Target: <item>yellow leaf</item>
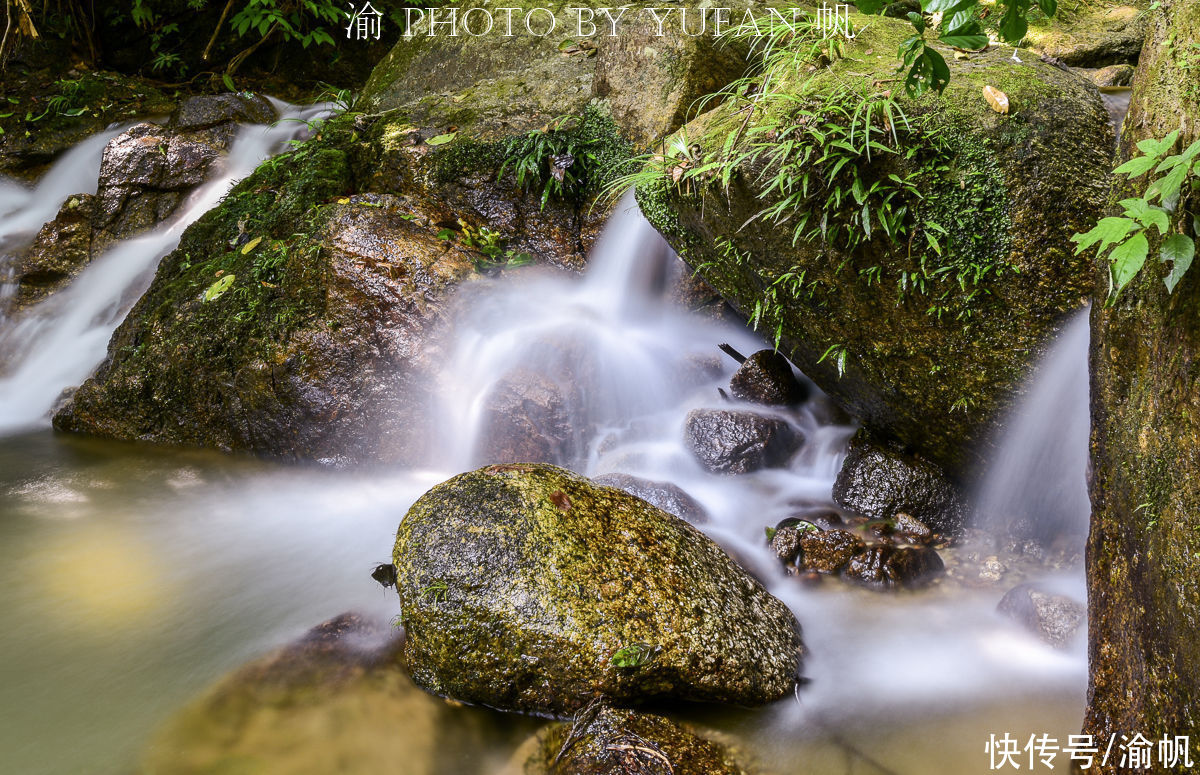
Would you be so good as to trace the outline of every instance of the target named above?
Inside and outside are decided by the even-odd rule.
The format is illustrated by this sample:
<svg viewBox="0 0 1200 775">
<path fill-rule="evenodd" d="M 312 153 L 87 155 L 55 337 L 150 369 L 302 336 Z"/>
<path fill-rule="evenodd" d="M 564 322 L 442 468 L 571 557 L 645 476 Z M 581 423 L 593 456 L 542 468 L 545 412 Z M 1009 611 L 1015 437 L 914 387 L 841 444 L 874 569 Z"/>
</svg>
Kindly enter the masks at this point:
<svg viewBox="0 0 1200 775">
<path fill-rule="evenodd" d="M 261 236 L 253 239 L 244 245 L 241 251 L 242 256 L 249 253 L 261 243 L 263 238 Z"/>
<path fill-rule="evenodd" d="M 341 198 L 337 200 L 337 203 L 342 205 L 351 203 L 349 198 Z"/>
<path fill-rule="evenodd" d="M 985 98 L 994 111 L 998 113 L 1005 114 L 1009 113 L 1009 101 L 1006 94 L 992 86 L 988 85 L 983 88 L 983 93 Z"/>
</svg>

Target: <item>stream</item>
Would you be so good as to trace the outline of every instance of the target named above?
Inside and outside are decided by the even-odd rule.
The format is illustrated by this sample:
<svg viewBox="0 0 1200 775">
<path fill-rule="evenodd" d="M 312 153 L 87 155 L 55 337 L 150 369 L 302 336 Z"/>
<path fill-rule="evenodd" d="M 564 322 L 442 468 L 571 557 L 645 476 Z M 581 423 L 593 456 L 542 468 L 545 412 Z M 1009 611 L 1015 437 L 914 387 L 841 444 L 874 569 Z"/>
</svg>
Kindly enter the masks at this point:
<svg viewBox="0 0 1200 775">
<path fill-rule="evenodd" d="M 785 576 L 764 542 L 764 529 L 803 508 L 825 509 L 853 427 L 832 422 L 819 394 L 796 410 L 771 410 L 804 433 L 807 443 L 787 467 L 724 477 L 704 471 L 683 444 L 683 420 L 690 409 L 728 407 L 718 392 L 737 366 L 716 347 L 725 342 L 748 354 L 766 345 L 743 327 L 696 317 L 670 303 L 664 278 L 685 269 L 627 199 L 622 201 L 580 278 L 519 269 L 473 286 L 437 387 L 443 446 L 424 469 L 366 473 L 280 465 L 247 457 L 54 435 L 47 417 L 61 391 L 81 382 L 101 360 L 109 337 L 184 229 L 262 159 L 303 134 L 304 123 L 243 128 L 223 175 L 203 187 L 171 222 L 100 257 L 66 289 L 14 322 L 0 319 L 0 608 L 8 617 L 0 636 L 0 771 L 18 773 L 128 773 L 151 734 L 176 710 L 221 675 L 344 611 L 357 610 L 389 619 L 399 611 L 395 596 L 369 577 L 374 564 L 389 561 L 396 526 L 410 504 L 437 482 L 480 465 L 488 396 L 507 373 L 533 373 L 571 390 L 572 467 L 589 477 L 616 471 L 678 485 L 700 502 L 712 517 L 701 529 L 757 573 L 804 626 L 809 683 L 792 699 L 758 711 L 700 708 L 683 714 L 733 734 L 778 773 L 986 773 L 988 735 L 1046 733 L 1063 741 L 1080 727 L 1086 681 L 1086 656 L 1081 637 L 1068 649 L 1053 649 L 994 612 L 1010 583 L 977 588 L 946 583 L 918 592 L 882 594 L 831 582 L 808 588 Z M 1072 324 L 1052 361 L 1069 364 L 1069 370 L 1039 370 L 1004 439 L 997 469 L 981 477 L 980 498 L 994 512 L 1053 504 L 1059 531 L 1079 527 L 1086 440 L 1087 385 L 1076 367 L 1088 348 L 1086 323 Z M 32 191 L 0 181 L 0 246 L 17 244 L 94 176 L 108 131 L 74 149 L 68 178 L 62 160 Z M 1082 568 L 1042 579 L 1079 600 L 1085 597 Z M 317 118 L 325 108 L 288 108 L 291 117 Z M 477 752 L 480 761 L 505 752 Z"/>
</svg>

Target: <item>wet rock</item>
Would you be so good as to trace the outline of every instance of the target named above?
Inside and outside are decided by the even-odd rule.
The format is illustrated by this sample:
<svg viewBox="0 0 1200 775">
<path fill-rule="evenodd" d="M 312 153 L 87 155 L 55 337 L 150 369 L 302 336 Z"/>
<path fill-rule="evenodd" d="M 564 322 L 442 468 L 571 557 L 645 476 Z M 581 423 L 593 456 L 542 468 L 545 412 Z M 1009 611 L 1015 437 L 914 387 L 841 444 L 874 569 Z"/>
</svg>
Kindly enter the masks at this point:
<svg viewBox="0 0 1200 775">
<path fill-rule="evenodd" d="M 577 454 L 577 435 L 571 426 L 569 409 L 558 384 L 542 374 L 520 369 L 505 375 L 488 395 L 483 412 L 481 436 L 475 453 L 478 460 L 489 463 L 533 462 L 566 465 L 575 461 Z"/>
<path fill-rule="evenodd" d="M 793 525 L 799 522 L 810 524 L 822 530 L 836 529 L 845 526 L 846 522 L 838 512 L 825 508 L 803 508 L 778 523 L 777 527 L 782 527 L 786 525 Z"/>
<path fill-rule="evenodd" d="M 846 530 L 835 529 L 822 531 L 807 531 L 801 534 L 799 539 L 800 549 L 797 565 L 800 569 L 827 573 L 836 573 L 843 569 L 856 555 L 866 550 L 866 545 L 862 538 Z"/>
<path fill-rule="evenodd" d="M 745 772 L 725 745 L 706 738 L 661 716 L 594 706 L 582 712 L 574 722 L 551 725 L 538 734 L 532 744 L 534 750 L 524 763 L 521 775 L 709 775 L 741 775 Z"/>
<path fill-rule="evenodd" d="M 502 465 L 460 475 L 430 490 L 411 508 L 399 527 L 394 556 L 406 639 L 402 654 L 415 682 L 433 693 L 501 709 L 542 714 L 572 714 L 599 696 L 621 703 L 665 699 L 762 704 L 789 694 L 797 676 L 802 646 L 793 614 L 706 537 L 681 520 L 623 491 L 599 486 L 565 470 L 545 465 Z"/>
<path fill-rule="evenodd" d="M 771 550 L 780 560 L 786 563 L 792 562 L 800 552 L 800 540 L 803 530 L 795 526 L 790 525 L 774 529 L 768 541 Z"/>
<path fill-rule="evenodd" d="M 693 525 L 701 525 L 709 522 L 709 516 L 704 507 L 681 488 L 669 482 L 657 482 L 622 473 L 612 473 L 593 477 L 592 481 L 600 485 L 621 489 Z"/>
<path fill-rule="evenodd" d="M 1019 623 L 1047 643 L 1056 647 L 1064 647 L 1070 643 L 1086 619 L 1086 609 L 1082 604 L 1066 596 L 1050 593 L 1028 584 L 1022 584 L 1008 591 L 997 606 L 997 611 Z"/>
<path fill-rule="evenodd" d="M 934 540 L 934 533 L 925 523 L 904 512 L 900 512 L 895 515 L 894 524 L 895 533 L 905 540 L 917 544 L 926 544 Z"/>
<path fill-rule="evenodd" d="M 807 390 L 794 375 L 790 364 L 784 356 L 773 350 L 765 349 L 754 353 L 743 362 L 730 380 L 730 391 L 733 397 L 749 402 L 768 405 L 792 406 L 803 402 L 807 396 Z"/>
<path fill-rule="evenodd" d="M 257 124 L 268 124 L 277 118 L 274 108 L 262 95 L 248 95 L 227 93 L 216 95 L 205 95 L 190 97 L 181 104 L 171 120 L 172 127 L 180 132 L 186 132 L 211 128 L 218 125 L 234 123 Z"/>
<path fill-rule="evenodd" d="M 95 211 L 95 198 L 87 194 L 78 194 L 67 198 L 54 219 L 43 226 L 28 249 L 19 254 L 13 266 L 13 281 L 17 286 L 12 308 L 18 311 L 36 303 L 63 287 L 85 267 L 92 257 L 93 218 Z"/>
<path fill-rule="evenodd" d="M 852 439 L 848 453 L 833 489 L 834 500 L 839 506 L 876 519 L 892 519 L 903 512 L 942 533 L 954 534 L 962 528 L 966 511 L 956 487 L 937 466 L 919 457 L 876 442 L 868 433 L 861 431 Z"/>
<path fill-rule="evenodd" d="M 514 746 L 528 731 L 529 724 L 516 719 L 498 719 L 482 710 L 454 707 L 419 690 L 397 664 L 400 630 L 355 614 L 344 614 L 313 629 L 298 642 L 244 666 L 212 687 L 203 696 L 173 718 L 147 749 L 140 772 L 164 774 L 235 772 L 250 775 L 325 775 L 332 772 L 366 775 L 392 771 L 400 760 L 407 775 L 463 772 L 463 760 L 482 760 L 497 746 Z"/>
<path fill-rule="evenodd" d="M 887 545 L 874 545 L 853 556 L 843 571 L 843 577 L 867 586 L 883 589 L 902 587 L 913 588 L 926 585 L 944 570 L 944 564 L 935 550 L 928 548 L 898 547 Z"/>
<path fill-rule="evenodd" d="M 981 564 L 978 576 L 981 581 L 992 583 L 999 583 L 1009 568 L 996 556 L 988 556 Z"/>
<path fill-rule="evenodd" d="M 746 411 L 726 410 L 693 410 L 687 416 L 685 423 L 685 436 L 691 450 L 702 465 L 710 472 L 736 474 L 752 472 L 763 468 L 783 466 L 803 442 L 803 437 L 785 421 Z"/>
<path fill-rule="evenodd" d="M 1116 64 L 1088 71 L 1088 75 L 1095 84 L 1101 88 L 1129 87 L 1131 83 L 1136 69 L 1132 64 Z"/>
</svg>

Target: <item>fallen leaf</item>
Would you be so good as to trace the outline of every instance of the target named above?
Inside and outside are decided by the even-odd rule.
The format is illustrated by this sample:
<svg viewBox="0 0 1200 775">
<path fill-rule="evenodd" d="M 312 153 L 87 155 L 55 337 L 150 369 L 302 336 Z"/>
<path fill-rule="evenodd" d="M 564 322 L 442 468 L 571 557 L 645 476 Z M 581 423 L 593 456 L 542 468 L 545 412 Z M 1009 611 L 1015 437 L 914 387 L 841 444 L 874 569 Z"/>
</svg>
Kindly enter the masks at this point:
<svg viewBox="0 0 1200 775">
<path fill-rule="evenodd" d="M 455 132 L 451 132 L 439 135 L 438 135 L 427 140 L 425 144 L 432 146 L 437 146 L 451 142 L 455 137 L 457 133 Z"/>
<path fill-rule="evenodd" d="M 988 85 L 983 88 L 983 94 L 985 98 L 994 111 L 998 113 L 1005 114 L 1009 113 L 1009 101 L 1006 94 L 992 86 Z"/>
<path fill-rule="evenodd" d="M 235 280 L 235 275 L 229 274 L 214 282 L 203 294 L 203 300 L 206 302 L 211 302 L 221 297 L 232 285 Z"/>
<path fill-rule="evenodd" d="M 249 253 L 263 241 L 261 236 L 253 239 L 246 243 L 241 250 L 241 254 L 245 255 Z"/>
</svg>

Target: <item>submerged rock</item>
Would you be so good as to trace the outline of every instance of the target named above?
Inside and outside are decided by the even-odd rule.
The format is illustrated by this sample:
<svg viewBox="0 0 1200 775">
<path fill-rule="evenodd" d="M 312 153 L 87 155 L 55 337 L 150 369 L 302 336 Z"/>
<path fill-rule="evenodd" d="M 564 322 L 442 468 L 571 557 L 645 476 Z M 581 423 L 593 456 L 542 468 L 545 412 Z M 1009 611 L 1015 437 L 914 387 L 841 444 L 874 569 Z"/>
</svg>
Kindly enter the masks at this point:
<svg viewBox="0 0 1200 775">
<path fill-rule="evenodd" d="M 545 465 L 500 465 L 462 474 L 432 489 L 416 502 L 399 527 L 394 555 L 406 640 L 402 655 L 415 682 L 436 694 L 507 710 L 556 715 L 573 713 L 599 696 L 620 704 L 665 699 L 759 704 L 777 699 L 792 691 L 800 665 L 801 642 L 792 613 L 728 557 L 715 543 L 681 520 L 623 491 L 597 485 L 565 470 Z"/>
<path fill-rule="evenodd" d="M 747 411 L 698 409 L 688 413 L 685 422 L 685 436 L 691 450 L 699 462 L 708 470 L 714 473 L 743 474 L 764 468 L 784 466 L 803 441 L 803 437 L 784 420 L 768 417 Z"/>
<path fill-rule="evenodd" d="M 344 614 L 313 629 L 300 641 L 253 662 L 224 679 L 172 719 L 149 746 L 139 771 L 149 775 L 189 775 L 201 773 L 234 772 L 244 775 L 327 775 L 335 772 L 350 775 L 372 775 L 393 770 L 402 761 L 405 775 L 432 775 L 449 772 L 491 775 L 481 765 L 495 749 L 515 745 L 529 725 L 472 709 L 454 707 L 419 690 L 397 665 L 400 631 L 355 614 Z"/>
<path fill-rule="evenodd" d="M 693 525 L 707 524 L 709 516 L 703 506 L 678 486 L 668 482 L 657 482 L 622 473 L 612 473 L 593 477 L 592 480 L 597 484 L 623 490 Z"/>
<path fill-rule="evenodd" d="M 791 406 L 804 402 L 808 392 L 795 376 L 787 359 L 777 351 L 764 349 L 756 352 L 746 359 L 731 378 L 730 391 L 733 397 L 754 403 L 769 405 Z"/>
<path fill-rule="evenodd" d="M 480 436 L 475 453 L 476 458 L 487 463 L 507 463 L 530 462 L 566 465 L 575 462 L 578 453 L 577 434 L 571 424 L 571 413 L 559 384 L 542 374 L 520 369 L 504 376 L 489 393 L 484 406 Z"/>
<path fill-rule="evenodd" d="M 882 439 L 895 440 L 959 479 L 985 462 L 985 445 L 1023 385 L 1030 363 L 1069 313 L 1082 307 L 1092 291 L 1092 266 L 1085 256 L 1077 256 L 1070 235 L 1088 230 L 1097 220 L 1107 191 L 1112 133 L 1096 87 L 1085 79 L 1024 53 L 1014 62 L 1011 47 L 996 47 L 958 59 L 944 49 L 951 77 L 944 94 L 911 101 L 898 90 L 889 92 L 908 117 L 921 123 L 899 152 L 854 160 L 863 187 L 911 172 L 921 180 L 919 197 L 910 197 L 914 239 L 892 247 L 880 228 L 856 247 L 820 234 L 824 193 L 777 223 L 765 216 L 743 227 L 776 200 L 755 186 L 764 165 L 743 162 L 726 184 L 695 181 L 676 186 L 666 176 L 637 190 L 642 211 L 687 262 L 734 307 L 749 317 L 758 308 L 766 326 L 779 333 L 779 350 L 822 390 Z M 896 63 L 893 54 L 913 30 L 907 21 L 877 16 L 851 16 L 858 36 L 846 43 L 846 56 L 777 81 L 788 106 L 747 116 L 730 100 L 695 118 L 677 134 L 705 153 L 743 137 L 730 156 L 747 151 L 751 131 L 767 136 L 793 124 L 789 109 L 817 110 L 846 94 L 845 83 L 892 79 Z M 1004 91 L 1011 111 L 996 114 L 983 95 L 985 85 Z M 925 243 L 924 217 L 944 229 L 937 252 Z M 842 208 L 847 230 L 861 235 L 861 208 Z M 927 150 L 946 161 L 934 171 L 918 161 Z M 815 234 L 797 239 L 792 229 L 802 215 Z M 796 175 L 811 169 L 796 159 Z M 837 184 L 851 189 L 849 172 Z M 918 147 L 911 165 L 902 156 Z M 910 284 L 920 276 L 924 291 Z"/>
<path fill-rule="evenodd" d="M 703 775 L 742 775 L 746 773 L 725 745 L 703 737 L 661 716 L 597 706 L 583 710 L 573 723 L 554 724 L 539 732 L 531 743 L 533 750 L 520 768 L 522 775 Z"/>
<path fill-rule="evenodd" d="M 1050 645 L 1061 648 L 1069 644 L 1086 620 L 1086 610 L 1083 605 L 1067 596 L 1049 593 L 1029 584 L 1022 584 L 1008 591 L 997 605 L 997 611 L 1019 623 Z"/>
<path fill-rule="evenodd" d="M 938 467 L 919 457 L 876 442 L 867 433 L 860 431 L 852 440 L 845 460 L 833 488 L 833 498 L 839 506 L 876 519 L 892 519 L 903 513 L 943 533 L 954 534 L 963 527 L 966 510 L 956 487 Z"/>
</svg>

